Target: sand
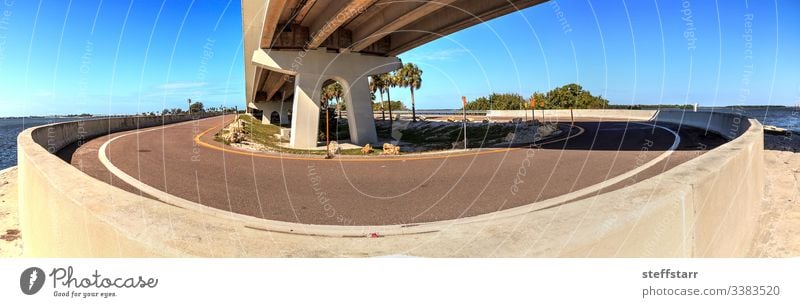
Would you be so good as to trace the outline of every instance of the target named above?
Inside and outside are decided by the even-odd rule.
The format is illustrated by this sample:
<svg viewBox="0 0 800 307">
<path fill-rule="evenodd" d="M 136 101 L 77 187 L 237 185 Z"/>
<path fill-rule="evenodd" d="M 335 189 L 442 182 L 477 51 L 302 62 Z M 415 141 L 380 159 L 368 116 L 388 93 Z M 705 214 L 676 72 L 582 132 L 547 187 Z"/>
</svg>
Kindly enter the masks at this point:
<svg viewBox="0 0 800 307">
<path fill-rule="evenodd" d="M 792 136 L 788 137 L 765 135 L 765 158 L 766 176 L 765 195 L 757 235 L 750 252 L 749 257 L 800 257 L 800 136 Z"/>
<path fill-rule="evenodd" d="M 17 194 L 17 168 L 13 167 L 8 169 L 0 171 L 0 258 L 19 257 L 22 255 L 22 246 L 23 242 L 19 228 L 18 217 Z"/>
</svg>

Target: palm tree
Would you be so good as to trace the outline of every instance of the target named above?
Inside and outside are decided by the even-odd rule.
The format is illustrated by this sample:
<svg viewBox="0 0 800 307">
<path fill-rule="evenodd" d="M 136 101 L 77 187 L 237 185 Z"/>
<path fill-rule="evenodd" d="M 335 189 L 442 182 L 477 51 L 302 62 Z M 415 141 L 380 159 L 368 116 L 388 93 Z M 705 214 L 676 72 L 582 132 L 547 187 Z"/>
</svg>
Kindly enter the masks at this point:
<svg viewBox="0 0 800 307">
<path fill-rule="evenodd" d="M 398 72 L 398 79 L 399 85 L 405 87 L 409 87 L 411 92 L 412 106 L 412 121 L 416 122 L 415 109 L 415 102 L 414 91 L 420 89 L 422 83 L 421 74 L 422 76 L 422 71 L 419 67 L 414 64 L 409 62 L 404 65 Z"/>
<path fill-rule="evenodd" d="M 385 113 L 383 97 L 384 88 L 385 86 L 381 75 L 370 76 L 370 90 L 372 93 L 379 92 L 381 101 L 380 106 L 381 114 L 382 118 L 385 122 Z"/>
<path fill-rule="evenodd" d="M 340 116 L 340 101 L 343 96 L 343 89 L 342 85 L 338 82 L 334 82 L 322 88 L 321 96 L 321 100 L 327 108 L 329 105 L 330 100 L 335 100 L 336 104 L 336 108 L 339 112 L 338 116 Z"/>
<path fill-rule="evenodd" d="M 397 86 L 397 79 L 394 73 L 386 73 L 379 76 L 381 80 L 382 78 L 383 86 L 387 94 L 389 114 L 390 126 L 393 122 L 392 107 L 392 102 L 390 96 L 390 88 Z"/>
<path fill-rule="evenodd" d="M 327 87 L 331 88 L 330 89 L 330 94 L 333 99 L 335 99 L 336 103 L 337 118 L 341 118 L 341 109 L 340 100 L 342 99 L 343 95 L 343 89 L 342 85 L 338 82 L 335 82 Z"/>
</svg>

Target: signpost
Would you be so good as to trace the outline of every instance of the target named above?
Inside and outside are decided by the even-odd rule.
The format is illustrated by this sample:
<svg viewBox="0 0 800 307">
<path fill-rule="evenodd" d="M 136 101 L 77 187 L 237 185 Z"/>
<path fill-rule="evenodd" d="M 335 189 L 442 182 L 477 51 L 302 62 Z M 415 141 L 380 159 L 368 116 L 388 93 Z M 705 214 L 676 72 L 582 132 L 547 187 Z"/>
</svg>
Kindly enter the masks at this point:
<svg viewBox="0 0 800 307">
<path fill-rule="evenodd" d="M 535 121 L 535 98 L 533 97 L 531 97 L 530 101 L 531 111 L 532 116 L 531 117 L 532 121 L 532 125 Z"/>
<path fill-rule="evenodd" d="M 466 109 L 467 102 L 465 96 L 461 96 L 462 100 L 463 119 L 464 139 L 464 148 L 466 151 L 467 147 L 467 127 L 466 122 L 467 124 Z"/>
<path fill-rule="evenodd" d="M 542 122 L 546 121 L 545 120 L 545 112 L 544 108 L 545 106 L 545 102 L 543 99 L 541 102 L 540 100 L 540 105 L 542 113 Z"/>
<path fill-rule="evenodd" d="M 571 125 L 574 126 L 574 119 L 573 110 L 574 109 L 570 108 L 571 121 Z"/>
</svg>

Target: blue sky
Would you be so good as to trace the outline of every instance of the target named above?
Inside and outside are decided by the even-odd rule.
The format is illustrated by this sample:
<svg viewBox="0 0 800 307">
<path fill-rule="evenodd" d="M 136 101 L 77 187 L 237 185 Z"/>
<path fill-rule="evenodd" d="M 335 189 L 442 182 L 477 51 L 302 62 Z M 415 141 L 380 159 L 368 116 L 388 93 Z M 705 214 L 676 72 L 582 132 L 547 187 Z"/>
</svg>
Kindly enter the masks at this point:
<svg viewBox="0 0 800 307">
<path fill-rule="evenodd" d="M 462 94 L 470 99 L 494 92 L 516 92 L 526 96 L 574 81 L 618 104 L 697 103 L 704 105 L 781 104 L 790 106 L 800 103 L 800 1 L 736 1 L 557 0 L 508 15 L 440 39 L 401 55 L 402 60 L 417 63 L 423 70 L 423 87 L 416 94 L 418 108 L 458 108 Z M 185 98 L 203 101 L 207 105 L 244 106 L 240 0 L 164 1 L 89 0 L 71 1 L 8 0 L 0 3 L 0 116 L 82 113 L 117 114 L 185 107 Z M 392 98 L 410 101 L 407 89 L 394 89 Z"/>
</svg>

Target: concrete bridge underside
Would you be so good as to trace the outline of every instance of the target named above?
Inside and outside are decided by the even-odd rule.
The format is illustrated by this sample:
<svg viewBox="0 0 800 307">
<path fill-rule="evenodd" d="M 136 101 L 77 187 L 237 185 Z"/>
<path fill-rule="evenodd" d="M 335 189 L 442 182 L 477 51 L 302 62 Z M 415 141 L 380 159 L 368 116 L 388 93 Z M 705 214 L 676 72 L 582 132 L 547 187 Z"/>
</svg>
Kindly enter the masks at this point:
<svg viewBox="0 0 800 307">
<path fill-rule="evenodd" d="M 352 143 L 361 145 L 377 142 L 371 106 L 368 77 L 399 69 L 402 64 L 396 56 L 413 48 L 473 25 L 541 3 L 547 0 L 450 0 L 428 1 L 362 0 L 242 0 L 243 29 L 247 110 L 263 110 L 265 122 L 276 124 L 292 124 L 290 146 L 298 148 L 315 147 L 319 122 L 320 94 L 322 86 L 333 81 L 341 83 L 344 89 L 344 101 L 349 111 L 348 121 Z M 280 117 L 274 119 L 273 112 Z"/>
</svg>

